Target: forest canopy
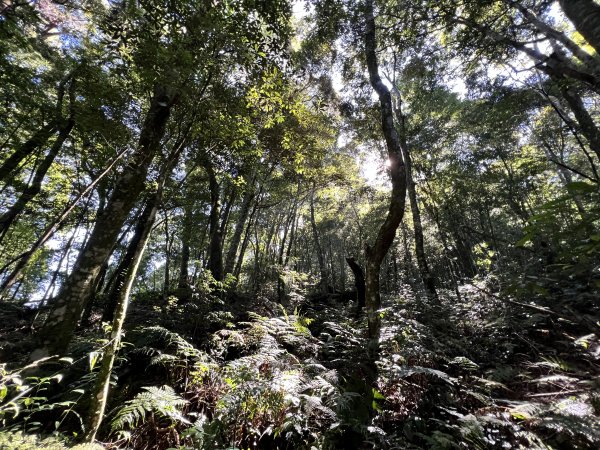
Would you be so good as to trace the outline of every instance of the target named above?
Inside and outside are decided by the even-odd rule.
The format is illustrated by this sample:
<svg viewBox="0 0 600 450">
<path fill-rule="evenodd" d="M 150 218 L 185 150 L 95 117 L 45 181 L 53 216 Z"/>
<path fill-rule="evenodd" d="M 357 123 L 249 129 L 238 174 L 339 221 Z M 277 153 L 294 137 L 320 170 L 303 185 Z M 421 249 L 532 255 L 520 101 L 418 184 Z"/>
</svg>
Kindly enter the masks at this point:
<svg viewBox="0 0 600 450">
<path fill-rule="evenodd" d="M 600 443 L 600 2 L 587 0 L 0 0 L 0 448 L 14 449 L 442 449 L 598 449 Z"/>
</svg>

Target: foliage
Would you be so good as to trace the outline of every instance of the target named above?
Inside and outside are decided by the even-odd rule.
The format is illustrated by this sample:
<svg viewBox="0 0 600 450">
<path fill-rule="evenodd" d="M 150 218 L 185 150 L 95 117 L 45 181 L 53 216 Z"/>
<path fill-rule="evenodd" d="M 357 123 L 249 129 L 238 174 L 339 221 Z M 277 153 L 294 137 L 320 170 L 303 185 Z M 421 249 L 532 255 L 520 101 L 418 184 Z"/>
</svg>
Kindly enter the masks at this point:
<svg viewBox="0 0 600 450">
<path fill-rule="evenodd" d="M 172 388 L 168 386 L 154 387 L 143 387 L 144 392 L 137 394 L 135 398 L 127 402 L 124 406 L 117 410 L 111 422 L 111 427 L 112 431 L 120 431 L 137 427 L 139 423 L 146 420 L 146 414 L 151 414 L 155 415 L 157 420 L 166 419 L 167 425 L 178 424 L 189 424 L 182 414 L 181 409 L 186 405 L 186 401 L 177 395 Z"/>
<path fill-rule="evenodd" d="M 20 432 L 8 432 L 4 431 L 0 433 L 0 448 L 9 448 L 12 450 L 62 450 L 70 449 L 79 450 L 103 450 L 103 446 L 96 444 L 88 444 L 68 445 L 64 440 L 54 437 L 41 438 L 34 435 L 25 435 Z"/>
<path fill-rule="evenodd" d="M 37 414 L 50 411 L 54 412 L 61 411 L 61 420 L 56 422 L 57 428 L 66 415 L 70 413 L 77 414 L 72 408 L 75 402 L 71 400 L 61 401 L 55 401 L 49 400 L 47 392 L 63 379 L 63 375 L 60 370 L 48 376 L 36 376 L 30 374 L 32 370 L 40 365 L 57 362 L 62 365 L 69 365 L 73 363 L 72 358 L 46 358 L 46 360 L 37 361 L 20 369 L 11 371 L 6 371 L 6 365 L 0 365 L 0 422 L 4 428 L 14 424 L 18 428 L 21 422 L 28 431 L 34 431 L 43 427 L 43 423 L 30 420 Z"/>
</svg>

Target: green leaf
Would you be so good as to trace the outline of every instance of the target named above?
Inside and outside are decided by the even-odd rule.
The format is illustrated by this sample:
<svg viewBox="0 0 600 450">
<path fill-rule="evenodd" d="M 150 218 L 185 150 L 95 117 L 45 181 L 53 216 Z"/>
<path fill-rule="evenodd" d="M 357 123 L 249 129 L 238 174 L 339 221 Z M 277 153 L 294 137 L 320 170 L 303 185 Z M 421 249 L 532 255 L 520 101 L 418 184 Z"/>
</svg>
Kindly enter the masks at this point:
<svg viewBox="0 0 600 450">
<path fill-rule="evenodd" d="M 373 388 L 372 390 L 373 396 L 374 399 L 379 400 L 385 400 L 385 398 L 377 389 Z"/>
<path fill-rule="evenodd" d="M 575 181 L 577 182 L 572 182 L 566 185 L 568 191 L 571 192 L 589 192 L 587 193 L 595 192 L 598 190 L 598 186 L 583 182 L 579 181 Z"/>
<path fill-rule="evenodd" d="M 101 354 L 101 352 L 93 351 L 95 352 L 90 352 L 88 356 L 89 362 L 90 372 L 93 371 L 94 368 Z"/>
</svg>

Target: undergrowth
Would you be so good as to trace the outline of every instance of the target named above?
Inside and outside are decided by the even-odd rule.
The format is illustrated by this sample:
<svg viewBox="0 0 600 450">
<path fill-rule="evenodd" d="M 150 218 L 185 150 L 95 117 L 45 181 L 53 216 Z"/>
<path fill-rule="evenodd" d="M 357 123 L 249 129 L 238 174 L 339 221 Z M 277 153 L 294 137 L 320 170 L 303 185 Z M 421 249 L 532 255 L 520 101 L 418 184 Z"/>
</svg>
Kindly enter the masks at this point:
<svg viewBox="0 0 600 450">
<path fill-rule="evenodd" d="M 221 449 L 225 448 L 296 449 L 522 449 L 592 449 L 600 447 L 600 406 L 598 325 L 587 319 L 585 323 L 576 322 L 565 312 L 503 299 L 481 283 L 462 286 L 460 302 L 450 292 L 441 292 L 439 305 L 430 305 L 406 292 L 385 298 L 379 359 L 374 363 L 368 358 L 363 319 L 355 319 L 353 305 L 296 295 L 286 308 L 263 298 L 253 299 L 260 304 L 240 308 L 234 301 L 226 319 L 176 325 L 188 307 L 174 301 L 160 326 L 142 326 L 129 330 L 115 368 L 109 410 L 99 437 L 107 449 Z M 0 407 L 8 433 L 0 434 L 0 448 L 63 448 L 74 443 L 82 431 L 79 417 L 86 412 L 85 392 L 93 380 L 96 369 L 91 357 L 102 345 L 102 331 L 98 329 L 81 336 L 73 349 L 73 360 L 54 361 L 45 376 L 34 376 L 4 367 L 0 384 Z M 134 303 L 136 320 L 156 313 L 151 303 Z M 29 437 L 21 431 L 38 433 Z"/>
</svg>

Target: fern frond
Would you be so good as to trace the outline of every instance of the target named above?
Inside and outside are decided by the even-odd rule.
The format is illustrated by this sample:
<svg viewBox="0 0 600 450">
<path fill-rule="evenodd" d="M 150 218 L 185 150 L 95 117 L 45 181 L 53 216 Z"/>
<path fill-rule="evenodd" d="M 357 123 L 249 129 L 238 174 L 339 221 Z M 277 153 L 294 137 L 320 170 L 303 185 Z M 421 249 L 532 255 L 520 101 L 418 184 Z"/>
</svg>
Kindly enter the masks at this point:
<svg viewBox="0 0 600 450">
<path fill-rule="evenodd" d="M 173 423 L 191 424 L 183 415 L 181 410 L 188 402 L 179 396 L 170 386 L 166 386 L 158 387 L 150 386 L 148 387 L 143 387 L 144 392 L 140 392 L 135 398 L 129 401 L 121 408 L 117 412 L 111 423 L 111 429 L 113 432 L 135 427 L 144 422 L 147 413 L 154 413 L 160 417 L 168 419 Z"/>
</svg>

